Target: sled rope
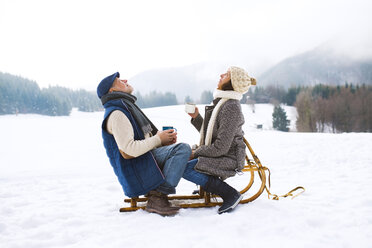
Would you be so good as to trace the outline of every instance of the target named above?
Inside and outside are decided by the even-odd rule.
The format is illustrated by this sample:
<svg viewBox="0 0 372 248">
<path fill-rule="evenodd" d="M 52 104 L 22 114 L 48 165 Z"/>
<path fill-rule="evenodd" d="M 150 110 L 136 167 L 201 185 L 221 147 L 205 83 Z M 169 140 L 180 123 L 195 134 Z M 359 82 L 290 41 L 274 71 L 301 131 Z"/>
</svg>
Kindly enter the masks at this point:
<svg viewBox="0 0 372 248">
<path fill-rule="evenodd" d="M 268 194 L 268 199 L 277 200 L 281 198 L 285 198 L 289 196 L 292 196 L 292 200 L 293 199 L 304 192 L 305 188 L 301 186 L 299 186 L 291 190 L 286 194 L 280 196 L 276 194 L 274 194 L 270 192 L 271 182 L 271 173 L 269 169 L 269 168 L 262 166 L 261 162 L 260 161 L 253 151 L 253 150 L 246 139 L 244 137 L 244 141 L 251 153 L 255 162 L 255 164 L 249 161 L 248 157 L 247 160 L 249 165 L 250 163 L 252 170 L 257 171 L 259 176 L 262 182 L 262 173 L 265 169 L 269 172 L 268 179 L 268 188 L 266 184 L 265 185 L 265 189 Z M 294 195 L 293 193 L 301 189 L 302 191 Z"/>
<path fill-rule="evenodd" d="M 299 186 L 289 191 L 287 194 L 279 196 L 276 194 L 272 194 L 269 189 L 270 189 L 271 185 L 270 180 L 271 173 L 269 169 L 267 168 L 266 168 L 269 172 L 269 177 L 268 175 L 269 181 L 269 186 L 268 188 L 265 184 L 265 190 L 266 190 L 268 194 L 268 198 L 274 200 L 279 200 L 280 197 L 285 198 L 289 196 L 292 196 L 292 200 L 293 199 L 304 192 L 305 190 L 305 188 L 301 186 Z M 295 192 L 300 189 L 302 189 L 302 191 L 294 195 L 292 194 Z M 271 196 L 272 198 L 269 197 Z M 264 166 L 263 168 L 265 168 Z"/>
</svg>

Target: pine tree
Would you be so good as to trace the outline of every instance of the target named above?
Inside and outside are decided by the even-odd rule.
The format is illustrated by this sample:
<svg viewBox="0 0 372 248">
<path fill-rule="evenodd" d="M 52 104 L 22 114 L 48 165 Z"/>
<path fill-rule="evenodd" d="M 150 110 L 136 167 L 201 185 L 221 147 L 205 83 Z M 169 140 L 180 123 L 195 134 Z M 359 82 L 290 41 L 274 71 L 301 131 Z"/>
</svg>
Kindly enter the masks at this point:
<svg viewBox="0 0 372 248">
<path fill-rule="evenodd" d="M 273 128 L 277 130 L 282 131 L 288 132 L 289 130 L 288 125 L 289 127 L 290 122 L 287 118 L 286 112 L 284 110 L 280 105 L 278 105 L 274 107 L 274 110 L 272 115 L 273 119 Z"/>
<path fill-rule="evenodd" d="M 190 96 L 188 94 L 184 99 L 184 103 L 193 103 L 194 102 Z"/>
<path fill-rule="evenodd" d="M 201 95 L 200 102 L 202 104 L 210 104 L 213 100 L 213 93 L 210 91 L 203 91 Z"/>
</svg>

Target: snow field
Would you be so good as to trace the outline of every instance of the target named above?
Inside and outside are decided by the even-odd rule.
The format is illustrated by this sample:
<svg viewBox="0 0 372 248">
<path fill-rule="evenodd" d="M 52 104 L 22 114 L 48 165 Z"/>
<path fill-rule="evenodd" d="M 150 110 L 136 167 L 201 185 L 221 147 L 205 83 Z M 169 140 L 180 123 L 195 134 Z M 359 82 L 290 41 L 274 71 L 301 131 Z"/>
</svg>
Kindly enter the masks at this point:
<svg viewBox="0 0 372 248">
<path fill-rule="evenodd" d="M 180 214 L 174 217 L 163 217 L 140 210 L 132 213 L 120 213 L 119 208 L 125 206 L 122 190 L 110 166 L 103 147 L 99 130 L 103 113 L 83 113 L 75 111 L 68 117 L 50 117 L 35 115 L 0 116 L 0 247 L 7 247 L 175 247 L 273 247 L 278 245 L 288 247 L 370 247 L 372 228 L 372 198 L 370 193 L 372 173 L 372 156 L 370 151 L 372 146 L 372 134 L 366 133 L 337 134 L 282 132 L 273 131 L 271 127 L 272 105 L 257 105 L 254 115 L 248 105 L 243 107 L 246 120 L 245 135 L 262 164 L 271 170 L 271 193 L 284 194 L 299 185 L 306 187 L 306 192 L 292 200 L 288 198 L 278 201 L 268 200 L 266 191 L 254 202 L 239 206 L 232 213 L 217 215 L 217 208 L 193 209 L 181 209 Z M 143 110 L 159 128 L 164 125 L 172 125 L 178 129 L 178 142 L 197 143 L 199 138 L 182 106 L 171 106 Z M 178 194 L 190 194 L 197 186 L 182 180 L 177 188 Z M 243 175 L 228 180 L 237 188 L 248 183 L 249 178 Z M 294 130 L 295 114 L 294 108 L 286 107 L 287 114 L 291 120 L 291 130 Z M 256 124 L 263 124 L 263 130 L 256 130 Z M 247 194 L 253 194 L 256 184 Z M 260 182 L 256 175 L 255 182 Z"/>
</svg>

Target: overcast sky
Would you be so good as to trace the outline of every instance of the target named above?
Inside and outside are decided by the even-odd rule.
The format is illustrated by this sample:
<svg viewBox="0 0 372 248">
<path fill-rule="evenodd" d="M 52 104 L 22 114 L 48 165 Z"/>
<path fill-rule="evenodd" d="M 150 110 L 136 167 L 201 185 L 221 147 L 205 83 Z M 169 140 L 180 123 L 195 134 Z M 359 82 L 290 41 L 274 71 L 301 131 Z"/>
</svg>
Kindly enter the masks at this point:
<svg viewBox="0 0 372 248">
<path fill-rule="evenodd" d="M 94 90 L 102 78 L 119 70 L 123 78 L 129 78 L 142 71 L 155 68 L 184 66 L 202 62 L 224 66 L 235 65 L 246 68 L 252 75 L 257 75 L 270 66 L 285 58 L 314 48 L 330 41 L 337 42 L 348 54 L 372 55 L 371 45 L 372 37 L 372 0 L 257 0 L 253 1 L 247 0 L 206 1 L 200 0 L 126 0 L 83 1 L 75 0 L 0 0 L 0 71 L 22 76 L 35 81 L 42 87 L 50 85 L 60 85 L 75 89 L 80 88 Z"/>
</svg>

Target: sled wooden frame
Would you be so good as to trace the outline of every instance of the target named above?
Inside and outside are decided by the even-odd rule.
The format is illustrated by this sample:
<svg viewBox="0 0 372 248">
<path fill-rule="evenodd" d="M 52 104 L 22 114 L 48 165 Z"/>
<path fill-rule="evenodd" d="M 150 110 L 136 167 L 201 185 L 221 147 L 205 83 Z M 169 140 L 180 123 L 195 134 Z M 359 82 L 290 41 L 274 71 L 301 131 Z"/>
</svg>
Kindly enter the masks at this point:
<svg viewBox="0 0 372 248">
<path fill-rule="evenodd" d="M 267 177 L 265 171 L 269 171 L 269 175 L 268 180 L 270 189 L 270 172 L 268 168 L 263 166 L 262 165 L 259 159 L 255 154 L 248 141 L 244 137 L 244 141 L 250 153 L 252 159 L 249 158 L 247 153 L 245 157 L 246 163 L 242 171 L 244 173 L 250 173 L 251 177 L 249 182 L 245 188 L 240 191 L 243 196 L 252 186 L 254 182 L 254 176 L 256 171 L 261 181 L 260 187 L 256 193 L 251 196 L 247 198 L 243 198 L 240 202 L 240 204 L 243 204 L 251 202 L 258 198 L 263 192 L 266 189 L 269 195 L 273 196 L 273 199 L 277 200 L 279 196 L 271 194 L 266 184 Z M 195 203 L 187 203 L 175 204 L 182 208 L 192 208 L 213 207 L 218 205 L 222 205 L 222 201 L 217 201 L 218 196 L 205 192 L 201 187 L 194 195 L 195 191 L 192 195 L 174 196 L 167 197 L 170 201 L 179 200 L 199 201 Z M 139 209 L 145 209 L 145 204 L 140 205 L 139 207 L 138 203 L 143 203 L 147 202 L 147 197 L 135 197 L 123 200 L 127 203 L 130 203 L 130 207 L 126 207 L 120 208 L 120 212 L 126 212 L 135 211 Z M 297 187 L 284 196 L 292 195 L 291 193 L 302 187 Z"/>
</svg>

